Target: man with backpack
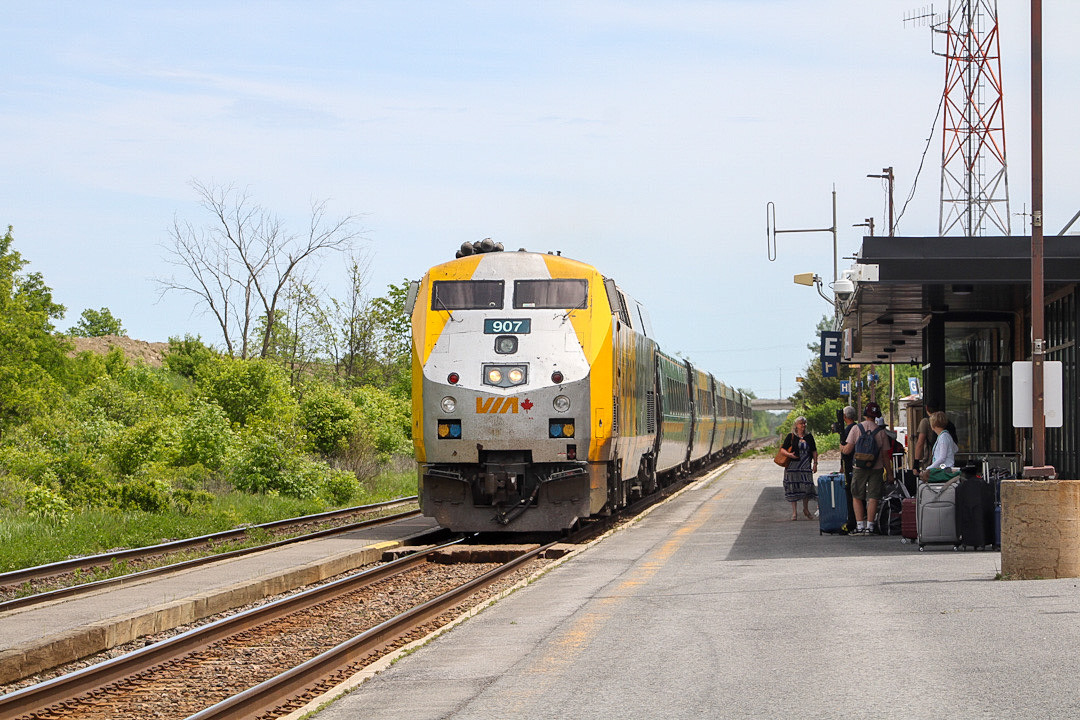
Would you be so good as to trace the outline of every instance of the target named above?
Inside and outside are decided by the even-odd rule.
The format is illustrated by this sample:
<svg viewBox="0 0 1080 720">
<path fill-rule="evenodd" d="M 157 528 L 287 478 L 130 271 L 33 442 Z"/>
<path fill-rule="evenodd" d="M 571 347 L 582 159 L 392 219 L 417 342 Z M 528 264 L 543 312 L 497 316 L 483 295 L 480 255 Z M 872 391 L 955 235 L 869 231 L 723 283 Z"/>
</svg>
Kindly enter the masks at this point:
<svg viewBox="0 0 1080 720">
<path fill-rule="evenodd" d="M 882 497 L 885 480 L 892 481 L 891 443 L 882 426 L 876 425 L 876 419 L 882 416 L 877 404 L 869 402 L 864 411 L 864 420 L 852 428 L 847 437 L 847 441 L 841 448 L 841 454 L 854 454 L 851 492 L 856 520 L 855 534 L 872 534 L 878 504 Z"/>
</svg>

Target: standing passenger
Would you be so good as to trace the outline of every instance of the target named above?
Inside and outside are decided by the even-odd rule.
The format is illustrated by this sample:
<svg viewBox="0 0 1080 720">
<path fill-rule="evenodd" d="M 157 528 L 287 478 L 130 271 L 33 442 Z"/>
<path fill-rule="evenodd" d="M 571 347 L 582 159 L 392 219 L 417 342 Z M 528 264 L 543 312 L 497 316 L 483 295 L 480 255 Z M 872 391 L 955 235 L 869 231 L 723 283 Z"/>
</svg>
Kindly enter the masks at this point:
<svg viewBox="0 0 1080 720">
<path fill-rule="evenodd" d="M 797 505 L 800 498 L 803 503 L 803 513 L 808 518 L 812 518 L 808 505 L 810 499 L 817 497 L 814 486 L 813 473 L 817 471 L 818 463 L 818 456 L 815 439 L 806 429 L 807 422 L 805 417 L 800 416 L 795 419 L 793 432 L 786 436 L 781 446 L 782 450 L 791 460 L 785 469 L 783 482 L 786 498 L 791 504 L 793 521 L 798 519 Z"/>
<path fill-rule="evenodd" d="M 856 521 L 851 490 L 851 485 L 853 466 L 853 453 L 841 453 L 841 470 L 844 476 L 844 485 L 847 496 L 848 519 L 842 530 L 850 534 L 856 530 Z M 850 405 L 843 408 L 844 426 L 840 429 L 839 436 L 841 451 L 849 438 L 850 433 L 856 423 L 856 409 Z"/>
<path fill-rule="evenodd" d="M 893 476 L 891 457 L 891 445 L 884 431 L 879 431 L 874 438 L 877 449 L 877 456 L 871 469 L 854 466 L 852 480 L 852 492 L 854 509 L 856 517 L 856 534 L 868 534 L 873 532 L 874 522 L 870 518 L 876 517 L 877 506 L 882 497 L 885 478 L 892 482 Z M 842 453 L 853 453 L 861 435 L 873 433 L 877 428 L 876 419 L 882 415 L 876 403 L 869 403 L 864 411 L 864 421 L 860 423 L 848 434 L 848 441 L 841 449 Z"/>
</svg>

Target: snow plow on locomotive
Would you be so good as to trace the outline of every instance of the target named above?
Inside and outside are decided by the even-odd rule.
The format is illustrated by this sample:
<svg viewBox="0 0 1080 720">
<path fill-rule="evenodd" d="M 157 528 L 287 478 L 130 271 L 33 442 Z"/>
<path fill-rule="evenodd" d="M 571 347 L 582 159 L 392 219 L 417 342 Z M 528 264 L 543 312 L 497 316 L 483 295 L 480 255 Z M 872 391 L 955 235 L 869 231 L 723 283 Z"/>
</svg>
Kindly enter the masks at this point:
<svg viewBox="0 0 1080 720">
<path fill-rule="evenodd" d="M 508 252 L 488 241 L 463 245 L 457 259 L 432 267 L 410 290 L 407 306 L 412 318 L 413 438 L 422 511 L 453 531 L 562 531 L 584 517 L 611 513 L 693 467 L 730 456 L 749 440 L 752 421 L 748 398 L 683 360 L 668 356 L 656 345 L 645 309 L 591 265 L 555 254 Z"/>
</svg>

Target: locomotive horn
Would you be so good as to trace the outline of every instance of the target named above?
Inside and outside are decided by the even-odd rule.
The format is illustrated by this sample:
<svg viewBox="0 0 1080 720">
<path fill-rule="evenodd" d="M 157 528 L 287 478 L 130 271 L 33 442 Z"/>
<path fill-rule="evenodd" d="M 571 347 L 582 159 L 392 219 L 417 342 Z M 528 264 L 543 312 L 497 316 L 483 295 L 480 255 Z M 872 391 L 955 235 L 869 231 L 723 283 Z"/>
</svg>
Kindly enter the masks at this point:
<svg viewBox="0 0 1080 720">
<path fill-rule="evenodd" d="M 480 251 L 485 253 L 494 251 L 496 247 L 494 241 L 490 238 L 484 238 L 480 243 Z"/>
<path fill-rule="evenodd" d="M 461 246 L 458 252 L 458 257 L 462 257 L 467 256 L 474 254 L 475 250 L 472 243 L 464 242 Z"/>
</svg>

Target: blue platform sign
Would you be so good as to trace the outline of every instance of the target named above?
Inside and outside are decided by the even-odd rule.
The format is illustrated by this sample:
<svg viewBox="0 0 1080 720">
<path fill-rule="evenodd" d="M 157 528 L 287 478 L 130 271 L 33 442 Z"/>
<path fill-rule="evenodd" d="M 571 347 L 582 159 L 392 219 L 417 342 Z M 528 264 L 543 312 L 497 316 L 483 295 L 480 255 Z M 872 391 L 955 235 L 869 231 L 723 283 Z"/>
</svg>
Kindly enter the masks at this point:
<svg viewBox="0 0 1080 720">
<path fill-rule="evenodd" d="M 842 345 L 842 333 L 831 331 L 821 331 L 821 360 L 822 376 L 827 378 L 832 377 L 837 377 Z"/>
<path fill-rule="evenodd" d="M 844 395 L 851 395 L 851 380 L 840 380 L 840 393 Z"/>
</svg>

